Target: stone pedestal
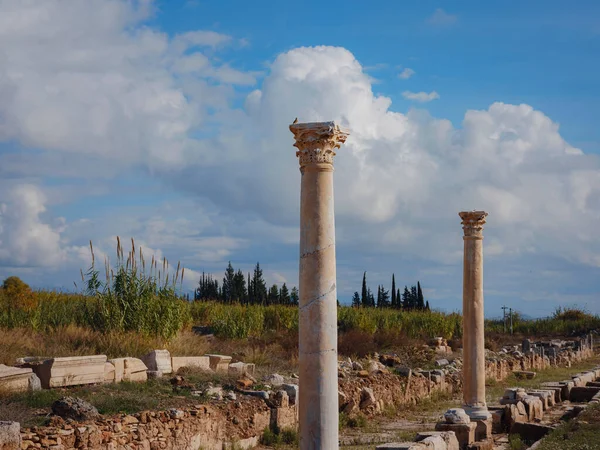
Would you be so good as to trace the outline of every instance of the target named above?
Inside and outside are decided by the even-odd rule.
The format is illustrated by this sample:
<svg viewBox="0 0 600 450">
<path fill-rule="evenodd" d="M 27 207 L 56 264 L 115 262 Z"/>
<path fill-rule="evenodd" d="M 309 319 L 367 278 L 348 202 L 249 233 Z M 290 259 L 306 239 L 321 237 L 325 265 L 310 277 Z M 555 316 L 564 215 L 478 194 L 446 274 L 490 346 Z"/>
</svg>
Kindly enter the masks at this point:
<svg viewBox="0 0 600 450">
<path fill-rule="evenodd" d="M 465 447 L 474 443 L 475 441 L 475 433 L 477 425 L 474 421 L 469 423 L 458 424 L 442 423 L 437 423 L 435 429 L 437 431 L 450 431 L 454 432 L 457 439 L 461 448 L 465 448 Z"/>
<path fill-rule="evenodd" d="M 486 420 L 490 418 L 485 399 L 485 363 L 484 330 L 483 277 L 483 238 L 482 231 L 487 213 L 483 211 L 459 212 L 462 221 L 464 233 L 463 302 L 463 407 L 469 416 L 475 420 Z"/>
<path fill-rule="evenodd" d="M 337 309 L 333 175 L 333 159 L 336 150 L 346 139 L 349 134 L 333 122 L 316 123 L 293 123 L 289 130 L 294 134 L 301 175 L 300 226 L 299 309 L 299 381 L 300 385 L 299 404 L 300 448 L 304 450 L 320 449 L 325 450 L 338 449 L 338 396 L 337 363 Z"/>
</svg>

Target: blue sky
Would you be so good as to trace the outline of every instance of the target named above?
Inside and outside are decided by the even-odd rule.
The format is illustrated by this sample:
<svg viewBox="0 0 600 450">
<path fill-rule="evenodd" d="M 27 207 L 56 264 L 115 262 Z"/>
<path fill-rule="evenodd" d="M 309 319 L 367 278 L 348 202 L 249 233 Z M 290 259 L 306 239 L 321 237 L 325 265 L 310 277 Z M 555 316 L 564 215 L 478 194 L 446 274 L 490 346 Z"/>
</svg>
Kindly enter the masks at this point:
<svg viewBox="0 0 600 450">
<path fill-rule="evenodd" d="M 459 209 L 486 209 L 490 214 L 485 232 L 486 315 L 497 316 L 503 304 L 534 316 L 548 315 L 559 305 L 576 304 L 600 314 L 600 240 L 596 231 L 600 213 L 600 133 L 595 120 L 599 116 L 600 6 L 597 2 L 517 1 L 495 2 L 459 1 L 381 2 L 375 6 L 360 2 L 239 2 L 112 0 L 25 2 L 0 1 L 0 278 L 17 273 L 33 286 L 69 289 L 89 260 L 86 244 L 92 238 L 99 254 L 113 255 L 115 236 L 132 237 L 149 252 L 183 262 L 190 275 L 184 288 L 192 290 L 200 271 L 221 274 L 228 261 L 247 272 L 259 260 L 269 283 L 297 284 L 299 174 L 287 125 L 297 116 L 302 121 L 337 119 L 353 131 L 336 160 L 336 209 L 339 299 L 348 302 L 366 269 L 371 288 L 390 283 L 392 271 L 400 285 L 421 283 L 432 306 L 449 311 L 461 309 L 461 234 Z"/>
</svg>

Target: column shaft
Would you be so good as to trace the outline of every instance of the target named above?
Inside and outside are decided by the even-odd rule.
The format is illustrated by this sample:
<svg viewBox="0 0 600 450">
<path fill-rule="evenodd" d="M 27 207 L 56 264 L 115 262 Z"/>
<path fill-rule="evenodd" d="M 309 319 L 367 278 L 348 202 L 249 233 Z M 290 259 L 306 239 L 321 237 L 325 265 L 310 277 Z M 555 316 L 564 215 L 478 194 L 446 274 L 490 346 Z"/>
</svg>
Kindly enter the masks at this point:
<svg viewBox="0 0 600 450">
<path fill-rule="evenodd" d="M 333 199 L 333 168 L 330 164 L 306 165 L 302 170 L 301 195 L 300 276 L 299 280 L 300 308 L 299 329 L 300 333 L 299 354 L 300 376 L 299 404 L 301 449 L 338 449 L 338 393 L 337 370 L 337 308 L 334 210 Z"/>
<path fill-rule="evenodd" d="M 460 213 L 463 222 L 465 234 L 464 239 L 463 294 L 463 399 L 465 411 L 474 419 L 487 419 L 491 416 L 487 410 L 485 384 L 485 350 L 484 317 L 483 274 L 483 240 L 482 231 L 487 213 L 478 211 Z"/>
</svg>

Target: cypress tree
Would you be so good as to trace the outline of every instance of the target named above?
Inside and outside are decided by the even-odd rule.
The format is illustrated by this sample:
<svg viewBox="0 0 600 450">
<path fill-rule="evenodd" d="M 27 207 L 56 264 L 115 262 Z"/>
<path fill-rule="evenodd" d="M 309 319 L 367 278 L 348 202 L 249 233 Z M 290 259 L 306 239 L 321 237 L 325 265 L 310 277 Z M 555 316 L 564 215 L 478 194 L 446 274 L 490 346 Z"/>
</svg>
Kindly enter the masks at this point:
<svg viewBox="0 0 600 450">
<path fill-rule="evenodd" d="M 402 308 L 402 304 L 400 290 L 398 287 L 396 295 L 396 307 L 397 309 L 401 309 Z"/>
<path fill-rule="evenodd" d="M 426 301 L 426 305 L 425 307 L 426 311 L 430 311 L 430 308 L 429 301 Z"/>
<path fill-rule="evenodd" d="M 377 298 L 376 302 L 376 306 L 379 308 L 383 307 L 382 303 L 381 286 L 382 285 L 378 285 Z"/>
<path fill-rule="evenodd" d="M 245 278 L 241 270 L 238 270 L 234 276 L 233 283 L 232 300 L 238 302 L 243 303 L 247 300 L 246 282 Z"/>
<path fill-rule="evenodd" d="M 391 300 L 391 305 L 393 308 L 397 308 L 396 291 L 395 278 L 395 274 L 393 274 L 392 277 L 392 283 L 391 292 L 392 297 Z"/>
<path fill-rule="evenodd" d="M 362 286 L 362 291 L 361 302 L 364 307 L 369 306 L 369 300 L 367 287 L 366 280 L 366 270 L 363 275 Z"/>
<path fill-rule="evenodd" d="M 255 304 L 265 304 L 268 296 L 267 289 L 265 281 L 263 277 L 263 273 L 258 262 L 257 263 L 254 272 L 253 281 L 252 279 L 255 298 Z"/>
<path fill-rule="evenodd" d="M 410 299 L 411 303 L 411 309 L 418 309 L 418 297 L 417 290 L 416 286 L 412 286 L 411 289 Z"/>
<path fill-rule="evenodd" d="M 418 280 L 417 289 L 417 304 L 419 309 L 423 310 L 425 309 L 425 305 L 424 298 L 422 292 L 421 285 L 420 287 L 420 283 Z"/>
<path fill-rule="evenodd" d="M 278 286 L 274 283 L 270 289 L 269 289 L 267 297 L 267 304 L 271 305 L 273 304 L 277 304 L 279 301 L 279 297 L 280 295 Z"/>
</svg>

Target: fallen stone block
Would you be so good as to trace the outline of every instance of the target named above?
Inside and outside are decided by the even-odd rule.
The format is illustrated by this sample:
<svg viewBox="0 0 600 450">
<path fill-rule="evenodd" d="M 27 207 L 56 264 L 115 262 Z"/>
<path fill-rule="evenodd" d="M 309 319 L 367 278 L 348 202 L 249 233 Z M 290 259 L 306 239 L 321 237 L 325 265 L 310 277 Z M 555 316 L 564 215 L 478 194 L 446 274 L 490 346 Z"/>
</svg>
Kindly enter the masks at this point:
<svg viewBox="0 0 600 450">
<path fill-rule="evenodd" d="M 140 359 L 136 358 L 127 357 L 125 358 L 119 358 L 111 359 L 109 362 L 115 366 L 115 382 L 127 381 L 128 382 L 143 382 L 147 381 L 147 367 Z"/>
<path fill-rule="evenodd" d="M 505 425 L 504 416 L 505 412 L 504 408 L 494 408 L 490 407 L 488 409 L 492 417 L 492 432 L 498 434 L 505 432 Z"/>
<path fill-rule="evenodd" d="M 475 441 L 479 441 L 491 438 L 492 434 L 492 417 L 484 420 L 472 420 L 476 423 L 475 436 Z"/>
<path fill-rule="evenodd" d="M 71 397 L 64 397 L 51 404 L 52 412 L 56 415 L 66 419 L 71 419 L 79 421 L 84 421 L 94 419 L 99 416 L 98 410 L 91 404 L 79 398 Z"/>
<path fill-rule="evenodd" d="M 548 399 L 550 394 L 546 392 L 532 391 L 528 391 L 527 393 L 527 397 L 536 397 L 541 401 L 543 410 L 546 411 L 550 406 Z"/>
<path fill-rule="evenodd" d="M 20 425 L 18 422 L 6 421 L 0 421 L 0 450 L 21 450 L 21 440 Z"/>
<path fill-rule="evenodd" d="M 33 374 L 33 370 L 30 368 L 20 368 L 8 366 L 0 364 L 0 392 L 23 392 L 28 390 L 30 385 L 30 379 Z"/>
<path fill-rule="evenodd" d="M 527 412 L 527 421 L 532 422 L 537 419 L 541 420 L 543 417 L 543 413 L 544 409 L 542 400 L 538 397 L 534 396 L 526 396 L 522 401 L 523 405 L 524 405 Z"/>
<path fill-rule="evenodd" d="M 39 362 L 29 362 L 24 365 L 30 367 L 33 371 L 40 379 L 42 387 L 46 389 L 50 388 L 59 387 L 88 384 L 104 383 L 104 372 L 106 360 L 106 355 L 96 355 L 92 356 L 64 357 L 50 359 Z"/>
<path fill-rule="evenodd" d="M 399 442 L 395 443 L 391 443 L 381 444 L 376 447 L 376 450 L 430 450 L 434 448 L 429 445 L 424 443 L 406 442 Z"/>
<path fill-rule="evenodd" d="M 214 354 L 209 355 L 205 355 L 209 357 L 210 370 L 211 369 L 216 372 L 228 372 L 228 368 L 232 358 L 231 356 L 220 355 Z"/>
<path fill-rule="evenodd" d="M 561 395 L 562 399 L 566 400 L 570 398 L 570 391 L 574 386 L 574 382 L 571 380 L 563 380 L 565 381 L 560 381 L 559 384 L 563 387 Z"/>
<path fill-rule="evenodd" d="M 255 370 L 255 364 L 250 364 L 242 362 L 237 362 L 235 363 L 230 363 L 228 369 L 229 375 L 253 375 Z"/>
<path fill-rule="evenodd" d="M 180 368 L 185 367 L 189 367 L 207 371 L 211 370 L 210 362 L 210 358 L 207 356 L 199 356 L 195 357 L 171 357 L 172 371 L 177 372 Z"/>
<path fill-rule="evenodd" d="M 287 407 L 277 407 L 271 409 L 271 428 L 282 430 L 283 429 L 298 429 L 298 411 L 297 407 L 291 405 Z"/>
<path fill-rule="evenodd" d="M 454 432 L 457 439 L 461 449 L 475 442 L 475 431 L 477 426 L 475 422 L 459 424 L 453 424 L 440 422 L 436 424 L 435 429 L 437 431 L 441 431 Z"/>
<path fill-rule="evenodd" d="M 286 391 L 289 397 L 290 404 L 292 405 L 296 405 L 297 403 L 299 387 L 297 384 L 282 384 L 281 388 Z"/>
<path fill-rule="evenodd" d="M 570 402 L 588 402 L 600 391 L 600 387 L 594 387 L 583 386 L 579 387 L 575 387 L 571 389 L 570 396 Z"/>
<path fill-rule="evenodd" d="M 532 443 L 541 439 L 554 429 L 549 426 L 540 424 L 528 423 L 516 423 L 511 429 L 511 434 L 518 434 L 524 442 Z"/>
<path fill-rule="evenodd" d="M 112 363 L 108 362 L 105 363 L 104 374 L 104 382 L 109 383 L 114 383 L 115 381 L 115 367 Z"/>
<path fill-rule="evenodd" d="M 517 379 L 532 379 L 536 376 L 536 372 L 530 371 L 514 371 L 513 373 Z"/>
<path fill-rule="evenodd" d="M 450 450 L 460 450 L 460 445 L 456 436 L 454 432 L 450 431 L 432 431 L 428 432 L 419 432 L 416 437 L 415 441 L 424 443 L 429 444 L 433 444 L 433 449 Z"/>
<path fill-rule="evenodd" d="M 555 396 L 554 397 L 554 404 L 562 402 L 563 398 L 562 397 L 563 386 L 562 386 L 557 382 L 546 382 L 541 385 L 543 389 L 554 391 Z"/>
<path fill-rule="evenodd" d="M 529 417 L 525 407 L 523 403 L 520 401 L 516 404 L 506 405 L 504 417 L 505 421 L 505 426 L 509 431 L 515 423 L 527 422 Z"/>
<path fill-rule="evenodd" d="M 165 374 L 169 374 L 173 372 L 171 356 L 169 350 L 153 350 L 143 357 L 142 360 L 147 367 L 151 371 L 159 371 Z"/>
</svg>

